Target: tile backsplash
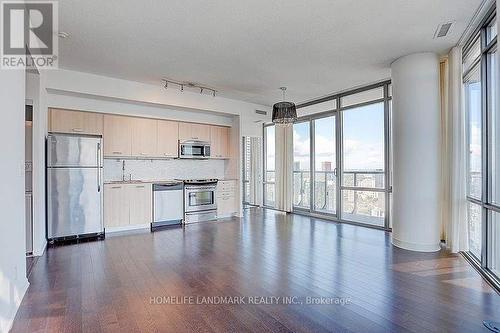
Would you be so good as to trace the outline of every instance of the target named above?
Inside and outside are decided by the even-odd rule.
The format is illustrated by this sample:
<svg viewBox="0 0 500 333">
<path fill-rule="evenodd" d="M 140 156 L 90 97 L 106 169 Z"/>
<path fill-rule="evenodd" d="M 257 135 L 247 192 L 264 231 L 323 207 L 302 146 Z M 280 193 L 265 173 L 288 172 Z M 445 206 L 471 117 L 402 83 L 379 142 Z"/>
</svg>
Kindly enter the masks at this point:
<svg viewBox="0 0 500 333">
<path fill-rule="evenodd" d="M 165 160 L 138 160 L 104 159 L 104 181 L 117 181 L 122 180 L 122 164 L 125 160 L 125 176 L 131 175 L 132 179 L 137 180 L 159 180 L 182 179 L 195 179 L 214 178 L 223 179 L 225 175 L 226 160 L 183 160 L 179 159 Z"/>
</svg>

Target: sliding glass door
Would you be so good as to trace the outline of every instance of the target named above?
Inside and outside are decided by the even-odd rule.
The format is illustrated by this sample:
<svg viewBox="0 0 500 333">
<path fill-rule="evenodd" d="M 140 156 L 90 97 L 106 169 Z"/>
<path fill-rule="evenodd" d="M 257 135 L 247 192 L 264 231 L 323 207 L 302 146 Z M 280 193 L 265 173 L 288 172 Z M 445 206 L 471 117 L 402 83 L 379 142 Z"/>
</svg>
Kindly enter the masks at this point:
<svg viewBox="0 0 500 333">
<path fill-rule="evenodd" d="M 336 130 L 336 115 L 298 122 L 293 125 L 294 160 L 293 177 L 294 197 L 293 206 L 296 211 L 301 211 L 314 212 L 332 215 L 336 215 L 337 199 L 337 185 Z"/>
<path fill-rule="evenodd" d="M 336 116 L 331 116 L 312 120 L 314 131 L 313 141 L 314 151 L 314 206 L 313 208 L 315 212 L 324 213 L 333 215 L 337 214 L 336 204 L 337 196 L 337 183 L 336 176 L 337 172 L 336 149 Z"/>
<path fill-rule="evenodd" d="M 293 172 L 293 186 L 294 190 L 293 195 L 293 206 L 300 209 L 304 209 L 308 210 L 310 208 L 311 186 L 311 161 L 310 122 L 300 122 L 293 125 L 293 145 L 294 149 Z"/>
<path fill-rule="evenodd" d="M 264 178 L 263 182 L 264 192 L 263 205 L 269 207 L 275 207 L 276 198 L 275 197 L 275 129 L 274 125 L 265 125 L 264 128 Z"/>
<path fill-rule="evenodd" d="M 342 219 L 378 226 L 384 226 L 385 220 L 385 146 L 384 125 L 385 117 L 384 102 L 364 106 L 347 109 L 342 113 L 343 120 L 342 127 L 343 138 L 342 143 L 342 159 L 343 163 L 342 174 Z"/>
</svg>

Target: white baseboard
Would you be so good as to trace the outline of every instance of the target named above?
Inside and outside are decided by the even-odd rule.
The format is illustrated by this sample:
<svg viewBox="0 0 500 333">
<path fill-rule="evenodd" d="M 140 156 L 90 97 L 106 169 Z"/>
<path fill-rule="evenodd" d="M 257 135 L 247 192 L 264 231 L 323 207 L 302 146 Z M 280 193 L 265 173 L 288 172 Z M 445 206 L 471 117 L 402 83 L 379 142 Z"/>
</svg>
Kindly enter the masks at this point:
<svg viewBox="0 0 500 333">
<path fill-rule="evenodd" d="M 15 305 L 11 310 L 10 312 L 4 320 L 2 320 L 3 323 L 0 328 L 0 332 L 9 332 L 12 328 L 16 314 L 29 286 L 29 281 L 25 278 L 24 277 L 23 285 L 19 290 L 19 294 L 15 295 L 14 296 L 14 305 Z"/>
<path fill-rule="evenodd" d="M 151 225 L 151 224 L 147 223 L 149 224 L 130 225 L 126 226 L 112 227 L 107 227 L 105 228 L 105 232 L 106 234 L 111 233 L 121 232 L 134 230 L 145 229 L 150 229 Z"/>
<path fill-rule="evenodd" d="M 399 240 L 393 237 L 391 237 L 391 241 L 394 246 L 407 250 L 419 252 L 436 252 L 440 250 L 441 249 L 440 244 L 439 242 L 435 244 L 424 244 L 407 242 Z"/>
<path fill-rule="evenodd" d="M 47 241 L 45 240 L 41 245 L 41 247 L 33 252 L 33 255 L 36 256 L 41 256 L 45 253 L 47 246 Z"/>
</svg>

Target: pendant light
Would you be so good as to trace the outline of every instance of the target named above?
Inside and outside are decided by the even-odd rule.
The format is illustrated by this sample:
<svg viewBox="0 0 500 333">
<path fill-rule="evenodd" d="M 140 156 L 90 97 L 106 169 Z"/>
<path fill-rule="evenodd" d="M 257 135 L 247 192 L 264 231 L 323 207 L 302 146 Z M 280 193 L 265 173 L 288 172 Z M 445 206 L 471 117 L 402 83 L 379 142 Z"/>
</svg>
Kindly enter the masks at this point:
<svg viewBox="0 0 500 333">
<path fill-rule="evenodd" d="M 297 120 L 297 116 L 296 107 L 294 103 L 285 101 L 285 97 L 286 87 L 280 87 L 281 91 L 282 89 L 283 101 L 279 102 L 273 105 L 272 121 L 274 124 L 285 125 L 293 124 Z"/>
</svg>

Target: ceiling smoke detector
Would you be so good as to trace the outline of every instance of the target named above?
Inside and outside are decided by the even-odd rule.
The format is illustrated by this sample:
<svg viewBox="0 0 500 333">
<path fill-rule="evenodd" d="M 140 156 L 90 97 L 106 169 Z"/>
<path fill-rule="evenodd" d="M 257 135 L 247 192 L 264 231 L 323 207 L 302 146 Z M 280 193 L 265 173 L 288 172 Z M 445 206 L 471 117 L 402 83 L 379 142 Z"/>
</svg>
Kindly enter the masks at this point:
<svg viewBox="0 0 500 333">
<path fill-rule="evenodd" d="M 440 24 L 437 28 L 435 33 L 434 35 L 434 39 L 439 38 L 446 37 L 450 31 L 451 28 L 454 22 L 448 22 L 446 23 Z"/>
</svg>

